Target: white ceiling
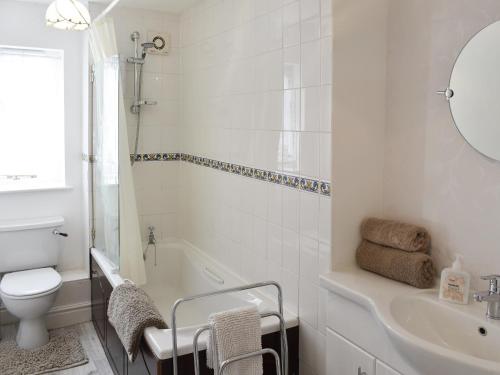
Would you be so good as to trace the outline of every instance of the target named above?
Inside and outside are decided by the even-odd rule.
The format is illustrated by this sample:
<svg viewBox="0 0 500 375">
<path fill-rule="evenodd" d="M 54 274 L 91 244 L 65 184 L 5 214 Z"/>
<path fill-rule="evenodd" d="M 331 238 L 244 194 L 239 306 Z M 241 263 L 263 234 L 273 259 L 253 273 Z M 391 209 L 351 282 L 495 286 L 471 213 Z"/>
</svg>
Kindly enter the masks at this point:
<svg viewBox="0 0 500 375">
<path fill-rule="evenodd" d="M 120 0 L 118 6 L 124 6 L 134 8 L 147 9 L 163 11 L 168 12 L 179 13 L 191 7 L 201 0 Z"/>
<path fill-rule="evenodd" d="M 118 6 L 124 6 L 134 8 L 147 9 L 163 11 L 168 12 L 179 13 L 191 7 L 201 0 L 120 0 Z M 49 4 L 54 0 L 18 0 L 21 1 L 25 1 Z M 112 2 L 112 0 L 89 0 L 89 2 L 104 4 L 108 4 Z"/>
</svg>

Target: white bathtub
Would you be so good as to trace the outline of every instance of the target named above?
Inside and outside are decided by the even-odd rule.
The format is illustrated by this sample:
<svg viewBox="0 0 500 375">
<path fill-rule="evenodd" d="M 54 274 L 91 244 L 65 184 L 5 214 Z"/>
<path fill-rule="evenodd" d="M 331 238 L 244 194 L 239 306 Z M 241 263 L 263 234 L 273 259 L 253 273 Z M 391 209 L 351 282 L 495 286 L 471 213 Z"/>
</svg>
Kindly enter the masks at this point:
<svg viewBox="0 0 500 375">
<path fill-rule="evenodd" d="M 148 282 L 143 288 L 152 298 L 169 326 L 171 321 L 171 307 L 177 299 L 196 294 L 248 284 L 248 283 L 226 268 L 186 242 L 170 242 L 157 245 L 157 266 L 154 265 L 154 250 L 150 247 L 146 263 Z M 255 290 L 214 297 L 182 304 L 177 311 L 178 339 L 178 355 L 192 353 L 193 334 L 197 327 L 207 324 L 208 317 L 211 313 L 251 304 L 256 304 L 260 311 L 277 310 L 275 289 L 268 287 L 263 293 Z M 145 332 L 145 338 L 153 353 L 160 359 L 167 359 L 172 357 L 172 337 L 170 329 L 162 330 L 154 328 L 148 328 Z M 112 265 L 102 253 L 94 249 L 92 254 L 114 288 L 124 281 Z M 262 328 L 263 334 L 279 331 L 279 324 L 276 318 L 271 318 L 262 319 Z M 297 317 L 285 310 L 284 316 L 287 329 L 298 325 Z M 205 348 L 206 334 L 200 337 L 200 350 Z"/>
</svg>

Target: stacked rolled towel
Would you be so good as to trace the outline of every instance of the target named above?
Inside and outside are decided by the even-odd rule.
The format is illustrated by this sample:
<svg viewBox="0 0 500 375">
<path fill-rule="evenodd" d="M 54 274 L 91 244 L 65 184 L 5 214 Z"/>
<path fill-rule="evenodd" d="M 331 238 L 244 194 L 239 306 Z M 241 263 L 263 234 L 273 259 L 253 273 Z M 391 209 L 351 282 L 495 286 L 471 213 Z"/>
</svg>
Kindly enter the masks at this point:
<svg viewBox="0 0 500 375">
<path fill-rule="evenodd" d="M 357 251 L 356 256 L 357 263 L 361 268 L 381 275 L 423 289 L 433 287 L 436 272 L 431 258 L 428 254 L 430 249 L 430 235 L 424 228 L 409 224 L 373 218 L 363 220 L 361 227 L 361 233 L 363 240 Z"/>
<path fill-rule="evenodd" d="M 126 282 L 114 288 L 111 294 L 107 313 L 110 322 L 115 329 L 128 355 L 129 360 L 133 362 L 136 358 L 144 330 L 149 327 L 155 327 L 159 329 L 167 329 L 167 325 L 151 299 L 144 291 L 131 282 Z"/>
</svg>

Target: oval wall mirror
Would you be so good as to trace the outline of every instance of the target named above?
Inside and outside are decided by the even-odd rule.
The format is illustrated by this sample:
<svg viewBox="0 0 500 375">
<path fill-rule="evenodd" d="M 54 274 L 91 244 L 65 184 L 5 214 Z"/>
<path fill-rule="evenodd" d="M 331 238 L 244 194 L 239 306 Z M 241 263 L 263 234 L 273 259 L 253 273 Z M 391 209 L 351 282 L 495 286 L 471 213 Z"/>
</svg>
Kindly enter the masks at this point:
<svg viewBox="0 0 500 375">
<path fill-rule="evenodd" d="M 448 99 L 454 121 L 459 131 L 471 146 L 486 156 L 496 160 L 500 160 L 500 21 L 488 26 L 473 37 L 462 50 L 454 66 L 451 76 L 449 88 L 441 93 Z"/>
</svg>

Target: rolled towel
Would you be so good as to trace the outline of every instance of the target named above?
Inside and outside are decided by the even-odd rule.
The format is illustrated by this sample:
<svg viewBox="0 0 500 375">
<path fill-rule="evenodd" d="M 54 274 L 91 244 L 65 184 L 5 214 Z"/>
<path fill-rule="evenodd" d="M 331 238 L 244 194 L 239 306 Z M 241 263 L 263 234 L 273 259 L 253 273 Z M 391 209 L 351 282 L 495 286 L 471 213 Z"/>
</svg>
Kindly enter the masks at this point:
<svg viewBox="0 0 500 375">
<path fill-rule="evenodd" d="M 226 311 L 213 314 L 209 317 L 209 323 L 211 327 L 209 337 L 207 344 L 207 367 L 213 368 L 214 361 L 218 360 L 219 365 L 226 360 L 239 355 L 251 353 L 262 349 L 261 338 L 262 334 L 261 329 L 261 316 L 256 306 L 251 306 Z M 259 356 L 235 362 L 229 365 L 223 375 L 263 375 L 263 363 L 262 356 Z M 215 345 L 217 349 L 217 358 L 211 341 L 215 339 Z"/>
<path fill-rule="evenodd" d="M 126 351 L 131 362 L 135 360 L 144 331 L 147 327 L 155 327 L 159 329 L 164 329 L 168 328 L 166 324 L 151 298 L 141 289 L 131 282 L 126 282 L 114 288 L 111 294 L 107 313 L 110 322 L 115 329 Z"/>
<path fill-rule="evenodd" d="M 419 252 L 407 252 L 383 246 L 364 240 L 359 247 L 356 254 L 356 259 L 358 264 L 361 268 L 378 274 L 388 278 L 408 284 L 421 289 L 431 288 L 434 284 L 436 272 L 431 258 L 426 254 Z"/>
<path fill-rule="evenodd" d="M 410 252 L 428 252 L 430 248 L 431 239 L 429 234 L 425 228 L 414 225 L 399 222 L 390 220 L 386 220 L 374 218 L 368 218 L 363 221 L 361 225 L 361 234 L 362 238 L 371 242 L 381 245 Z"/>
</svg>

